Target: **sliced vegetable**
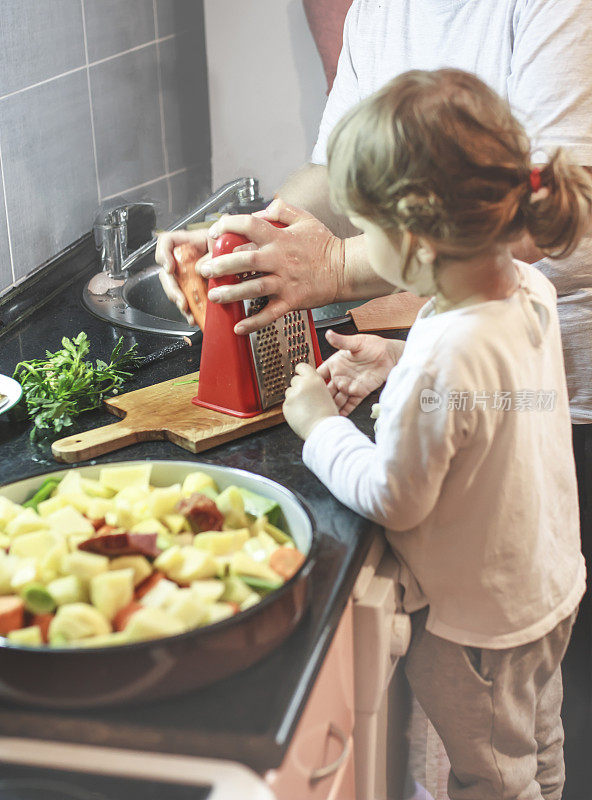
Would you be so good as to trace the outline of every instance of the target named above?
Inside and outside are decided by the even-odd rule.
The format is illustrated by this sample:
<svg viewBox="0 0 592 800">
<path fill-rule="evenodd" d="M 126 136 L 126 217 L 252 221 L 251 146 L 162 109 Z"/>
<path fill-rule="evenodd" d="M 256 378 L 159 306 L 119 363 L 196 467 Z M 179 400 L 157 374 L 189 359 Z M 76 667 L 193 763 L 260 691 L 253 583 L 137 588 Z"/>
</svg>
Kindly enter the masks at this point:
<svg viewBox="0 0 592 800">
<path fill-rule="evenodd" d="M 220 600 L 225 590 L 225 584 L 220 580 L 215 579 L 207 580 L 204 579 L 191 583 L 190 587 L 196 596 L 207 603 L 214 602 Z"/>
<path fill-rule="evenodd" d="M 239 605 L 243 602 L 252 594 L 251 590 L 244 580 L 236 576 L 230 576 L 224 579 L 224 592 L 221 597 L 222 601 L 238 603 Z"/>
<path fill-rule="evenodd" d="M 86 494 L 92 497 L 108 499 L 113 497 L 114 493 L 113 489 L 103 484 L 98 480 L 81 477 L 81 483 L 82 487 Z"/>
<path fill-rule="evenodd" d="M 23 600 L 19 597 L 14 595 L 0 597 L 0 635 L 5 636 L 12 631 L 23 627 L 24 621 L 24 614 L 25 608 Z"/>
<path fill-rule="evenodd" d="M 150 517 L 155 518 L 160 518 L 166 515 L 173 513 L 177 504 L 181 498 L 181 484 L 174 484 L 167 487 L 161 487 L 153 488 L 148 497 L 146 504 L 147 511 Z"/>
<path fill-rule="evenodd" d="M 242 548 L 248 541 L 250 537 L 249 529 L 245 528 L 226 532 L 205 532 L 195 535 L 193 542 L 194 547 L 208 551 L 215 555 L 222 555 L 233 552 Z"/>
<path fill-rule="evenodd" d="M 84 603 L 74 603 L 61 606 L 49 626 L 48 636 L 50 644 L 58 646 L 92 636 L 104 635 L 111 632 L 111 627 L 108 621 L 102 613 L 92 606 Z"/>
<path fill-rule="evenodd" d="M 208 607 L 208 614 L 205 622 L 208 624 L 214 624 L 232 616 L 236 613 L 236 606 L 237 605 L 223 602 L 210 604 Z"/>
<path fill-rule="evenodd" d="M 281 510 L 279 504 L 275 501 L 244 488 L 238 486 L 238 490 L 243 498 L 245 512 L 255 518 L 266 516 L 268 521 L 273 524 L 277 524 L 281 516 Z"/>
<path fill-rule="evenodd" d="M 61 562 L 61 571 L 63 575 L 75 575 L 84 582 L 88 582 L 93 577 L 109 569 L 109 559 L 105 556 L 79 550 L 63 556 Z"/>
<path fill-rule="evenodd" d="M 208 604 L 204 602 L 190 588 L 178 590 L 165 605 L 165 611 L 181 621 L 187 629 L 196 627 L 202 624 L 208 617 Z"/>
<path fill-rule="evenodd" d="M 281 584 L 281 578 L 275 571 L 266 564 L 255 560 L 241 550 L 230 557 L 230 573 L 242 577 L 248 576 L 261 578 L 272 583 L 277 582 Z"/>
<path fill-rule="evenodd" d="M 116 557 L 110 560 L 109 567 L 110 570 L 117 570 L 131 568 L 134 574 L 133 581 L 135 586 L 139 586 L 147 578 L 152 574 L 152 567 L 150 563 L 144 556 L 138 555 Z"/>
<path fill-rule="evenodd" d="M 216 496 L 218 493 L 218 488 L 213 478 L 205 473 L 200 471 L 197 471 L 186 476 L 182 485 L 182 493 L 184 497 L 189 497 L 195 493 L 201 493 L 206 494 L 205 490 L 211 490 Z"/>
<path fill-rule="evenodd" d="M 90 598 L 92 603 L 108 620 L 112 620 L 118 611 L 129 604 L 132 600 L 134 595 L 134 571 L 130 568 L 125 569 L 104 572 L 92 578 L 90 582 Z"/>
<path fill-rule="evenodd" d="M 32 620 L 32 625 L 37 626 L 40 630 L 43 643 L 47 644 L 48 642 L 49 627 L 55 615 L 50 613 L 46 614 L 39 614 L 33 615 Z"/>
<path fill-rule="evenodd" d="M 252 576 L 243 575 L 242 580 L 249 586 L 258 592 L 265 593 L 271 592 L 279 588 L 283 585 L 281 581 L 270 581 L 265 579 Z"/>
<path fill-rule="evenodd" d="M 144 606 L 135 600 L 133 600 L 118 611 L 112 621 L 113 629 L 116 631 L 121 631 L 125 629 L 132 615 L 138 611 L 144 608 Z"/>
<path fill-rule="evenodd" d="M 146 594 L 161 580 L 165 579 L 164 573 L 160 571 L 155 571 L 147 578 L 136 587 L 134 596 L 136 600 L 140 600 Z"/>
<path fill-rule="evenodd" d="M 135 523 L 130 528 L 130 533 L 155 533 L 160 536 L 169 537 L 170 533 L 167 527 L 157 519 L 153 518 L 148 518 Z"/>
<path fill-rule="evenodd" d="M 196 549 L 192 546 L 184 546 L 182 547 L 173 547 L 166 551 L 156 560 L 155 565 L 160 569 L 172 580 L 184 586 L 202 578 L 214 578 L 217 574 L 217 565 L 214 558 L 209 552 Z"/>
<path fill-rule="evenodd" d="M 58 606 L 70 603 L 83 602 L 87 600 L 88 595 L 84 584 L 77 575 L 68 575 L 53 580 L 47 585 L 47 589 L 55 602 Z"/>
<path fill-rule="evenodd" d="M 88 536 L 94 535 L 94 527 L 91 521 L 75 508 L 71 506 L 66 506 L 51 513 L 44 518 L 45 522 L 53 529 L 67 536 L 85 534 Z"/>
<path fill-rule="evenodd" d="M 133 486 L 148 490 L 152 466 L 149 462 L 141 464 L 107 467 L 101 469 L 99 477 L 100 485 L 119 493 L 122 489 Z"/>
<path fill-rule="evenodd" d="M 294 543 L 293 542 L 292 538 L 282 530 L 269 522 L 270 521 L 264 521 L 264 531 L 269 535 L 277 542 L 280 544 Z"/>
<path fill-rule="evenodd" d="M 261 597 L 256 591 L 252 591 L 248 597 L 240 604 L 240 610 L 243 611 L 256 605 L 261 601 Z"/>
<path fill-rule="evenodd" d="M 184 632 L 186 628 L 182 622 L 170 614 L 157 608 L 143 608 L 132 615 L 125 629 L 126 636 L 130 641 L 154 639 L 166 636 L 175 635 Z"/>
<path fill-rule="evenodd" d="M 269 561 L 269 566 L 285 580 L 289 580 L 300 568 L 305 560 L 305 556 L 299 551 L 293 548 L 284 547 L 280 547 L 271 554 Z"/>
<path fill-rule="evenodd" d="M 46 587 L 42 584 L 35 583 L 25 586 L 21 593 L 26 609 L 33 614 L 44 614 L 53 612 L 56 607 L 56 602 Z"/>
<path fill-rule="evenodd" d="M 4 530 L 7 524 L 22 511 L 21 506 L 13 502 L 6 497 L 0 496 L 0 530 Z"/>
<path fill-rule="evenodd" d="M 52 477 L 44 480 L 40 487 L 37 490 L 27 501 L 23 503 L 23 507 L 27 508 L 31 508 L 36 511 L 40 502 L 47 500 L 52 494 L 59 484 L 61 479 L 59 478 Z"/>
<path fill-rule="evenodd" d="M 164 579 L 157 583 L 154 587 L 141 598 L 141 603 L 144 607 L 151 608 L 164 608 L 176 593 L 180 590 L 178 585 L 175 582 Z"/>
<path fill-rule="evenodd" d="M 243 497 L 238 487 L 234 486 L 228 486 L 223 492 L 218 495 L 215 502 L 217 507 L 223 516 L 223 523 L 226 528 L 237 529 L 248 527 L 248 519 L 245 512 Z"/>
<path fill-rule="evenodd" d="M 172 534 L 178 534 L 184 531 L 190 531 L 190 527 L 186 518 L 182 515 L 178 513 L 173 513 L 171 514 L 164 514 L 163 519 L 164 523 L 168 529 Z"/>
<path fill-rule="evenodd" d="M 12 631 L 8 633 L 8 639 L 11 643 L 22 646 L 41 646 L 43 643 L 43 639 L 40 628 L 35 625 Z"/>
<path fill-rule="evenodd" d="M 25 509 L 10 520 L 6 525 L 5 532 L 12 538 L 28 533 L 44 530 L 48 529 L 48 524 L 46 520 L 39 517 L 33 509 Z"/>
</svg>

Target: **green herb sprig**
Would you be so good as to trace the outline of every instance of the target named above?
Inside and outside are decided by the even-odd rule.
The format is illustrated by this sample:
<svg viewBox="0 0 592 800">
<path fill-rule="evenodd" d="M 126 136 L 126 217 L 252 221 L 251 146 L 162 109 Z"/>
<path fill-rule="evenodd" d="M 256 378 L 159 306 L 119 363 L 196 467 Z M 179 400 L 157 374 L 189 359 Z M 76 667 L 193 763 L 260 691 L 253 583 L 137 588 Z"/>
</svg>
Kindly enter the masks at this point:
<svg viewBox="0 0 592 800">
<path fill-rule="evenodd" d="M 76 418 L 83 412 L 98 408 L 107 394 L 116 394 L 142 361 L 142 357 L 138 356 L 136 343 L 124 353 L 122 336 L 111 353 L 110 364 L 98 359 L 95 364 L 84 359 L 91 349 L 86 332 L 80 332 L 74 339 L 63 337 L 62 349 L 52 353 L 46 350 L 46 358 L 19 362 L 15 369 L 13 377 L 21 384 L 28 413 L 33 421 L 32 438 L 60 433 L 64 429 L 72 426 Z"/>
</svg>

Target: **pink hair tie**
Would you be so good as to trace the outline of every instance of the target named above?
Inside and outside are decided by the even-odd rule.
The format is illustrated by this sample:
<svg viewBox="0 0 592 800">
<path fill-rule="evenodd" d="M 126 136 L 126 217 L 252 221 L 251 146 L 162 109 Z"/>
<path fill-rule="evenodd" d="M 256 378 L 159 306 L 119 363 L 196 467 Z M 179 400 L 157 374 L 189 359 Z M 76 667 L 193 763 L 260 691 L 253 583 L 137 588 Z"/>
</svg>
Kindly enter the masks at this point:
<svg viewBox="0 0 592 800">
<path fill-rule="evenodd" d="M 541 179 L 541 171 L 539 167 L 534 167 L 530 173 L 529 179 L 531 188 L 534 193 L 538 192 L 541 188 L 542 184 Z"/>
</svg>

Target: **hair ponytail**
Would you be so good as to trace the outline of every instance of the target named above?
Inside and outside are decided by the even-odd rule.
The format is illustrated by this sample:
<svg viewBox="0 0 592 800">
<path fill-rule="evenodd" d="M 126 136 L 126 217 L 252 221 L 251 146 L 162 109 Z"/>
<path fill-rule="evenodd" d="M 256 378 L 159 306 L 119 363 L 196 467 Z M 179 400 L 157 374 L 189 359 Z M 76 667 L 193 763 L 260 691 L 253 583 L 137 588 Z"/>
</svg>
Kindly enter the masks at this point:
<svg viewBox="0 0 592 800">
<path fill-rule="evenodd" d="M 328 164 L 332 201 L 343 211 L 372 219 L 390 234 L 399 236 L 405 231 L 430 241 L 441 260 L 473 258 L 498 243 L 513 243 L 527 231 L 543 253 L 559 258 L 570 254 L 592 224 L 592 179 L 584 169 L 574 165 L 560 148 L 555 152 L 547 165 L 532 172 L 530 139 L 512 114 L 509 105 L 474 75 L 450 68 L 432 72 L 412 71 L 402 74 L 347 113 L 333 130 L 328 145 Z"/>
<path fill-rule="evenodd" d="M 587 231 L 592 231 L 592 176 L 583 168 L 571 162 L 563 149 L 559 148 L 544 167 L 540 167 L 540 183 L 542 188 L 533 194 L 529 191 L 525 194 L 522 205 L 522 211 L 526 228 L 537 247 L 550 257 L 561 258 L 571 254 Z"/>
</svg>

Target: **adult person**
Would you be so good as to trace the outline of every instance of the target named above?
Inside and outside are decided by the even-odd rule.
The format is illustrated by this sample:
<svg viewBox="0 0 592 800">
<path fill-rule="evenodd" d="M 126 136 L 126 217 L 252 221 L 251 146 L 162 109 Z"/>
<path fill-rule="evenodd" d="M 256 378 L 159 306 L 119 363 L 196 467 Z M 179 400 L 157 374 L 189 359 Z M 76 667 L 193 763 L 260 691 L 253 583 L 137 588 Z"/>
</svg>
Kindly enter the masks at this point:
<svg viewBox="0 0 592 800">
<path fill-rule="evenodd" d="M 256 247 L 209 260 L 205 233 L 167 234 L 158 242 L 157 261 L 172 270 L 172 246 L 189 238 L 205 252 L 200 267 L 203 277 L 255 270 L 264 276 L 211 292 L 214 303 L 267 295 L 271 299 L 263 311 L 238 326 L 237 333 L 246 333 L 293 308 L 321 305 L 339 300 L 361 299 L 391 293 L 392 287 L 375 276 L 369 267 L 364 236 L 355 234 L 346 221 L 331 209 L 326 168 L 326 141 L 335 124 L 351 106 L 408 69 L 436 69 L 447 66 L 472 71 L 509 101 L 534 144 L 533 161 L 544 163 L 557 145 L 563 145 L 580 166 L 592 167 L 592 3 L 587 0 L 354 0 L 348 13 L 336 79 L 328 99 L 311 161 L 290 177 L 278 192 L 278 198 L 263 216 L 222 218 L 210 233 L 215 236 L 227 230 L 245 234 Z M 514 244 L 513 256 L 535 264 L 556 286 L 574 434 L 584 552 L 591 567 L 592 459 L 592 237 L 587 236 L 574 254 L 562 262 L 542 257 L 528 238 Z M 573 778 L 589 764 L 591 659 L 590 654 L 590 593 L 584 599 L 565 663 L 567 783 L 564 800 L 581 800 L 572 789 Z M 165 279 L 167 293 L 183 308 L 183 299 L 170 276 Z M 287 229 L 274 229 L 264 217 L 288 223 Z"/>
</svg>

